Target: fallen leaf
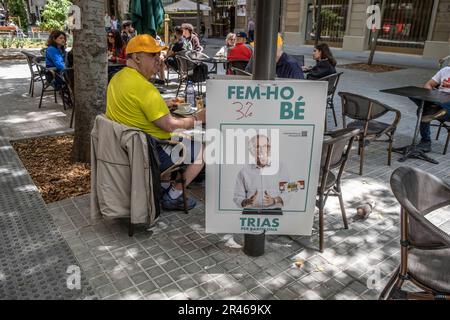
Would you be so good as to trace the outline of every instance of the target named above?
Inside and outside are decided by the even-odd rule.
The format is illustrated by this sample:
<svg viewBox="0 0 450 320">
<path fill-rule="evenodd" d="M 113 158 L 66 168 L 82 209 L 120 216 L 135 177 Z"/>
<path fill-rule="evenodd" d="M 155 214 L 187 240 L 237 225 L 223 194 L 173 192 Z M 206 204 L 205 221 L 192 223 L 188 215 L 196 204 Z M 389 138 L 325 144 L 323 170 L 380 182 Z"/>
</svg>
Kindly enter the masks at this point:
<svg viewBox="0 0 450 320">
<path fill-rule="evenodd" d="M 325 270 L 325 268 L 324 267 L 319 265 L 319 266 L 316 267 L 316 271 L 319 272 L 324 272 Z"/>
<path fill-rule="evenodd" d="M 299 269 L 303 267 L 305 263 L 304 260 L 300 259 L 297 259 L 294 264 L 296 268 L 300 268 Z"/>
</svg>

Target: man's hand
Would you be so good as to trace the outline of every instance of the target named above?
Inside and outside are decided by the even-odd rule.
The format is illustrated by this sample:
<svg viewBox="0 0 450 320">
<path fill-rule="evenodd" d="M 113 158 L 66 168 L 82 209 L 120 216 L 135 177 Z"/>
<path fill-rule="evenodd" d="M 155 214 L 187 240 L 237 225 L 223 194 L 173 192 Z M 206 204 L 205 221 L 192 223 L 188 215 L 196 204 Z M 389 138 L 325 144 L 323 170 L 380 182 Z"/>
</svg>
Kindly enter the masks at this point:
<svg viewBox="0 0 450 320">
<path fill-rule="evenodd" d="M 434 80 L 430 80 L 424 85 L 424 89 L 425 88 L 429 90 L 431 90 L 435 88 L 440 85 L 440 84 L 434 81 Z"/>
<path fill-rule="evenodd" d="M 276 204 L 276 202 L 275 198 L 269 196 L 268 192 L 266 191 L 265 190 L 263 201 L 263 205 L 264 207 L 268 207 L 272 206 Z"/>
<path fill-rule="evenodd" d="M 207 122 L 206 121 L 206 109 L 202 109 L 195 114 L 196 115 L 197 121 L 199 121 L 203 123 Z"/>
<path fill-rule="evenodd" d="M 173 110 L 177 109 L 177 103 L 178 103 L 176 99 L 175 98 L 172 98 L 168 99 L 164 99 L 166 104 L 168 107 L 170 111 L 175 111 Z"/>
<path fill-rule="evenodd" d="M 256 191 L 253 196 L 252 196 L 249 198 L 242 201 L 242 207 L 245 208 L 250 207 L 255 205 L 256 198 L 258 193 L 258 191 Z"/>
</svg>

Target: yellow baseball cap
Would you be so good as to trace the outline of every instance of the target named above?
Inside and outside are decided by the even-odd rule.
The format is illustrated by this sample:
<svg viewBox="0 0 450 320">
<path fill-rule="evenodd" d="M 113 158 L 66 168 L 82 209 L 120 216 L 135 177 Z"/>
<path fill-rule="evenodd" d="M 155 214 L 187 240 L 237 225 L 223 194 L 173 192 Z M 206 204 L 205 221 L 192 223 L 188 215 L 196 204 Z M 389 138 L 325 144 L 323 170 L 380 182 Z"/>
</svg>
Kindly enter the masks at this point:
<svg viewBox="0 0 450 320">
<path fill-rule="evenodd" d="M 283 40 L 280 34 L 278 34 L 277 41 L 277 47 L 281 47 L 283 44 Z M 253 47 L 254 47 L 255 43 L 254 41 L 249 44 Z"/>
<path fill-rule="evenodd" d="M 277 41 L 277 46 L 280 47 L 283 45 L 283 40 L 280 34 L 278 34 Z"/>
<path fill-rule="evenodd" d="M 158 53 L 164 50 L 166 50 L 169 48 L 166 46 L 162 46 L 151 36 L 147 34 L 141 34 L 143 35 L 138 35 L 134 37 L 129 41 L 126 49 L 126 53 L 129 54 L 142 52 L 149 53 Z"/>
</svg>

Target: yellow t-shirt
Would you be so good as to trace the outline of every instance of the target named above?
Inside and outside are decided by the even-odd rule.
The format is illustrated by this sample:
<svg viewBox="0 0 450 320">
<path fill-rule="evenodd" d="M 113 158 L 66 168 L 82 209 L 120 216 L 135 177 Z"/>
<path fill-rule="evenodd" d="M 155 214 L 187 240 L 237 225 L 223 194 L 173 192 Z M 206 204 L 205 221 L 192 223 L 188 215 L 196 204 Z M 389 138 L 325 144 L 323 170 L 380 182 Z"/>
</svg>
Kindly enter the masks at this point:
<svg viewBox="0 0 450 320">
<path fill-rule="evenodd" d="M 107 93 L 107 102 L 106 115 L 109 119 L 128 126 L 138 128 L 152 136 L 161 139 L 170 139 L 171 134 L 156 126 L 153 122 L 158 119 L 166 115 L 170 112 L 164 100 L 158 90 L 142 75 L 136 69 L 125 67 L 112 78 L 108 86 Z"/>
</svg>

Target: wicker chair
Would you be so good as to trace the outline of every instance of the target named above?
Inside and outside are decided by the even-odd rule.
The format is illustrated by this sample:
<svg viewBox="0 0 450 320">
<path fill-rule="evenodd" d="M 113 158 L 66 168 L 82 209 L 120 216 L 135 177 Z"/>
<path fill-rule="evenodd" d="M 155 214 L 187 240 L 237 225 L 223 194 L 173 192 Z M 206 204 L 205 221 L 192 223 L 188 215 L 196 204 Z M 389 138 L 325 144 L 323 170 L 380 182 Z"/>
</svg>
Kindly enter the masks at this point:
<svg viewBox="0 0 450 320">
<path fill-rule="evenodd" d="M 328 83 L 327 107 L 327 109 L 331 109 L 332 111 L 333 116 L 335 125 L 337 128 L 337 119 L 334 104 L 334 98 L 338 83 L 343 72 L 339 72 L 322 78 L 317 81 L 327 81 Z M 327 121 L 324 123 L 327 124 Z M 327 130 L 327 128 L 324 129 Z"/>
<path fill-rule="evenodd" d="M 440 208 L 450 205 L 450 186 L 440 179 L 428 173 L 416 168 L 406 167 L 400 167 L 392 174 L 390 183 L 393 192 L 401 206 L 401 237 L 400 241 L 401 249 L 401 261 L 399 266 L 381 294 L 380 299 L 400 298 L 407 299 L 443 299 L 450 300 L 450 236 L 425 218 L 428 214 Z M 403 284 L 407 279 L 424 291 L 421 292 L 407 292 L 402 290 Z"/>
<path fill-rule="evenodd" d="M 207 73 L 200 76 L 195 76 L 194 74 L 196 67 L 203 63 L 193 60 L 188 57 L 189 53 L 187 52 L 183 54 L 177 54 L 175 57 L 177 62 L 178 68 L 179 80 L 179 84 L 176 95 L 178 97 L 182 84 L 184 83 L 186 84 L 190 79 L 194 84 L 197 83 L 197 91 L 202 95 L 202 82 L 206 81 L 207 77 Z"/>
<path fill-rule="evenodd" d="M 344 226 L 345 229 L 348 229 L 348 225 L 346 215 L 340 184 L 341 179 L 354 139 L 358 136 L 360 129 L 342 129 L 337 131 L 326 133 L 323 144 L 321 163 L 321 171 L 318 192 L 318 199 L 316 204 L 319 209 L 319 248 L 321 252 L 323 252 L 324 246 L 324 206 L 329 195 L 338 197 L 339 199 Z M 335 169 L 337 170 L 337 174 L 332 171 Z"/>
<path fill-rule="evenodd" d="M 37 65 L 40 61 L 38 61 L 40 57 L 37 56 L 27 51 L 21 51 L 22 54 L 25 55 L 30 71 L 30 81 L 29 94 L 31 94 L 31 97 L 34 97 L 34 87 L 36 82 L 40 81 L 40 76 L 39 71 Z"/>
<path fill-rule="evenodd" d="M 358 137 L 359 143 L 360 167 L 359 174 L 363 175 L 363 169 L 365 153 L 365 146 L 366 142 L 375 140 L 383 136 L 387 136 L 387 140 L 383 141 L 389 143 L 388 154 L 388 165 L 391 166 L 392 151 L 393 137 L 401 117 L 400 111 L 375 100 L 356 94 L 345 92 L 338 92 L 342 100 L 342 109 L 343 127 L 346 128 L 360 129 L 361 131 Z M 395 115 L 394 120 L 390 123 L 382 122 L 375 120 L 389 113 Z M 346 117 L 355 120 L 347 124 L 346 121 Z"/>
</svg>

